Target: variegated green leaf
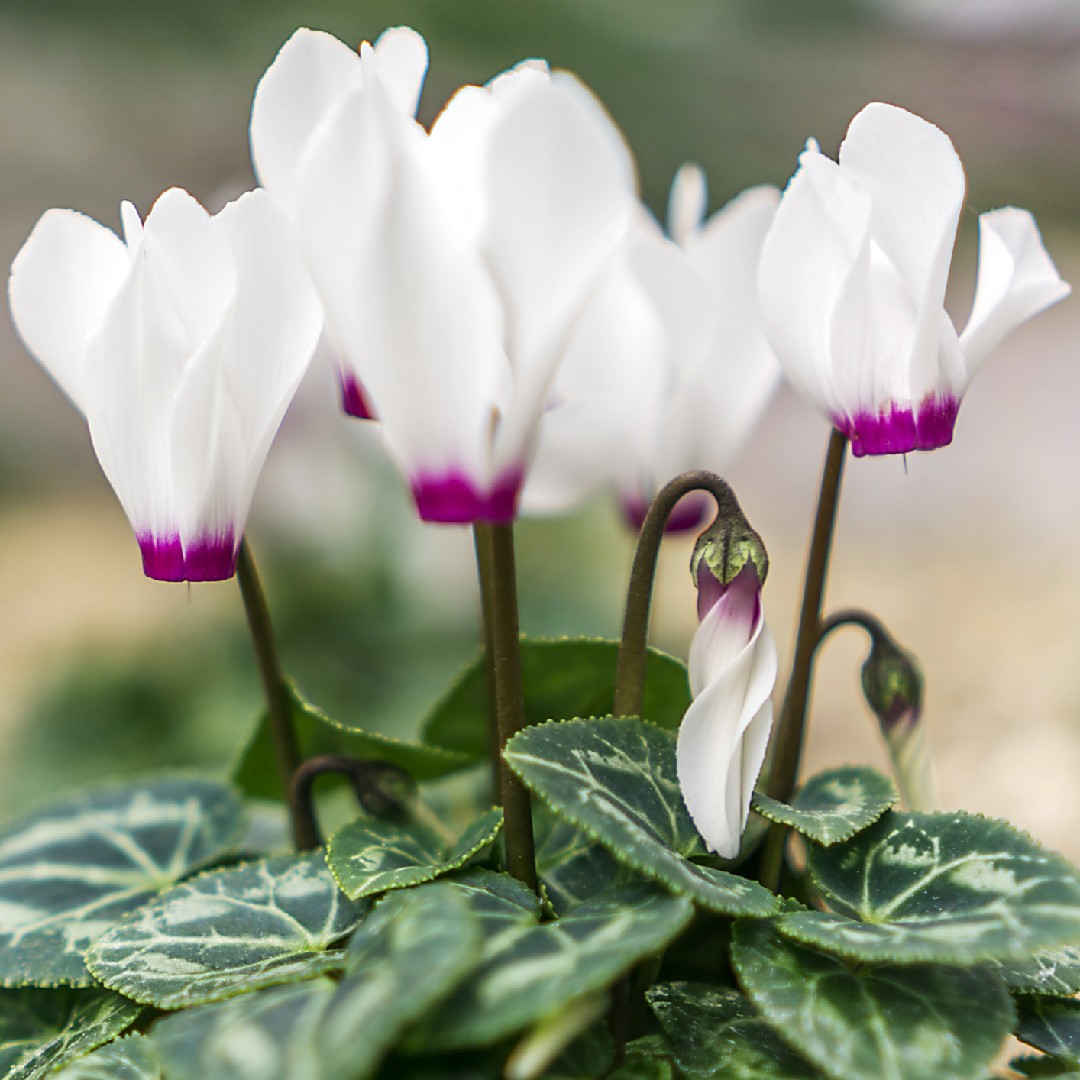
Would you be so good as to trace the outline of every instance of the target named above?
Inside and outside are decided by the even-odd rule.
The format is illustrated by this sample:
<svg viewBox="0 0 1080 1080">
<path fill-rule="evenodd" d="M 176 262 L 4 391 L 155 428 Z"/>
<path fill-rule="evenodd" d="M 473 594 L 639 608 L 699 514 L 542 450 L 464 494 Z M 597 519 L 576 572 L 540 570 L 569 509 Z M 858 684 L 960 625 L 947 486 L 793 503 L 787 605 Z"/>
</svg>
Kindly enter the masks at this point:
<svg viewBox="0 0 1080 1080">
<path fill-rule="evenodd" d="M 161 1064 L 152 1041 L 144 1035 L 134 1033 L 99 1048 L 88 1055 L 76 1060 L 49 1076 L 49 1080 L 161 1080 Z"/>
<path fill-rule="evenodd" d="M 1016 999 L 1018 1018 L 1015 1033 L 1020 1040 L 1045 1052 L 1070 1063 L 1075 1068 L 1080 1068 L 1080 1000 L 1025 994 Z"/>
<path fill-rule="evenodd" d="M 540 901 L 532 890 L 508 874 L 475 868 L 455 874 L 446 881 L 462 894 L 479 922 L 481 930 L 481 943 L 479 947 L 479 959 L 485 960 L 499 953 L 525 929 L 536 925 L 540 918 Z"/>
<path fill-rule="evenodd" d="M 330 1080 L 319 1037 L 320 1023 L 336 985 L 327 978 L 302 983 L 271 987 L 227 1000 L 180 1011 L 157 1021 L 150 1033 L 168 1080 Z"/>
<path fill-rule="evenodd" d="M 497 954 L 489 952 L 476 973 L 424 1025 L 412 1048 L 429 1051 L 490 1044 L 552 1015 L 568 1002 L 607 986 L 642 958 L 663 949 L 688 923 L 694 910 L 686 898 L 670 896 L 649 886 L 633 886 L 614 890 L 603 898 L 587 902 L 557 921 L 508 934 Z"/>
<path fill-rule="evenodd" d="M 1025 1078 L 1053 1078 L 1053 1080 L 1080 1080 L 1080 1069 L 1075 1068 L 1072 1064 L 1048 1056 L 1038 1055 L 1025 1055 L 1012 1059 L 1009 1063 L 1009 1069 Z"/>
<path fill-rule="evenodd" d="M 503 815 L 500 808 L 491 808 L 475 821 L 452 843 L 448 844 L 430 830 L 418 824 L 398 824 L 375 820 L 357 820 L 343 827 L 327 843 L 327 862 L 344 892 L 354 899 L 426 882 L 465 865 L 471 858 L 494 842 L 502 826 Z"/>
<path fill-rule="evenodd" d="M 169 1080 L 360 1080 L 373 1074 L 389 1048 L 397 1042 L 403 1030 L 447 995 L 475 963 L 480 932 L 478 921 L 462 891 L 448 884 L 433 883 L 388 895 L 360 927 L 349 948 L 350 973 L 336 985 L 325 980 L 261 990 L 225 1001 L 184 1011 L 160 1021 L 153 1031 Z"/>
<path fill-rule="evenodd" d="M 606 1076 L 606 1080 L 674 1080 L 675 1074 L 671 1061 L 671 1056 L 662 1040 L 657 1036 L 644 1036 L 627 1044 L 623 1062 Z"/>
<path fill-rule="evenodd" d="M 243 828 L 242 809 L 236 792 L 212 779 L 178 775 L 84 792 L 39 810 L 0 831 L 0 985 L 92 985 L 83 957 L 90 942 L 131 911 L 196 868 L 208 864 L 234 848 Z"/>
<path fill-rule="evenodd" d="M 842 845 L 810 849 L 808 866 L 833 914 L 807 912 L 784 915 L 779 924 L 782 933 L 797 940 L 864 960 L 970 962 L 1027 958 L 1037 951 L 1080 940 L 1080 873 L 1060 856 L 1048 851 L 1006 823 L 966 813 L 906 814 L 892 812 Z"/>
<path fill-rule="evenodd" d="M 326 866 L 321 850 L 307 854 L 277 857 L 205 874 L 178 886 L 123 920 L 96 942 L 86 960 L 99 981 L 137 1001 L 165 1008 L 177 1008 L 215 1000 L 268 985 L 305 979 L 342 966 L 342 953 L 336 946 L 359 922 L 368 905 L 346 899 Z"/>
<path fill-rule="evenodd" d="M 1012 1024 L 1013 1009 L 1002 979 L 990 965 L 966 968 L 941 965 L 848 965 L 844 960 L 782 938 L 770 922 L 742 920 L 735 926 L 731 959 L 740 982 L 760 1013 L 786 1042 L 833 1080 L 977 1080 L 984 1075 Z"/>
<path fill-rule="evenodd" d="M 0 1074 L 8 1080 L 34 1080 L 108 1042 L 131 1025 L 142 1010 L 140 1006 L 117 995 L 99 990 L 76 990 L 63 988 L 50 990 L 26 989 L 0 991 Z"/>
<path fill-rule="evenodd" d="M 646 994 L 649 1005 L 663 1029 L 668 1044 L 680 1070 L 693 1080 L 722 1076 L 731 1055 L 731 1047 L 724 1037 L 724 1029 L 736 1020 L 752 1018 L 755 1014 L 751 1005 L 740 992 L 702 984 L 682 982 L 656 984 Z"/>
<path fill-rule="evenodd" d="M 558 914 L 565 914 L 584 901 L 598 896 L 615 885 L 628 883 L 634 875 L 588 834 L 558 817 L 542 804 L 534 806 L 534 817 L 537 870 L 549 900 Z"/>
<path fill-rule="evenodd" d="M 527 726 L 564 718 L 605 715 L 612 709 L 618 641 L 591 639 L 535 639 L 521 638 L 521 663 Z M 486 675 L 482 656 L 473 661 L 433 709 L 422 727 L 425 741 L 468 756 L 472 761 L 484 760 L 489 753 L 488 708 Z M 666 729 L 675 730 L 691 701 L 685 664 L 655 649 L 649 649 L 646 661 L 644 715 Z"/>
<path fill-rule="evenodd" d="M 638 719 L 610 718 L 542 724 L 520 732 L 509 741 L 504 756 L 516 773 L 559 815 L 602 843 L 618 860 L 717 913 L 761 916 L 773 913 L 778 906 L 774 896 L 755 882 L 690 860 L 708 854 L 685 808 L 676 776 L 674 736 Z"/>
<path fill-rule="evenodd" d="M 851 766 L 829 770 L 813 777 L 801 788 L 789 806 L 760 793 L 754 793 L 752 808 L 768 820 L 788 826 L 822 846 L 828 846 L 850 838 L 879 819 L 900 797 L 891 779 L 871 768 Z"/>
<path fill-rule="evenodd" d="M 471 764 L 471 758 L 440 747 L 408 742 L 387 735 L 365 731 L 332 718 L 304 699 L 295 686 L 290 683 L 289 690 L 293 721 L 302 759 L 324 754 L 338 754 L 364 760 L 386 761 L 399 766 L 417 780 L 431 779 L 446 775 Z M 265 714 L 259 718 L 251 737 L 232 769 L 233 778 L 240 788 L 253 797 L 280 800 L 284 797 L 276 762 L 273 740 L 268 720 Z"/>
<path fill-rule="evenodd" d="M 1035 993 L 1069 998 L 1080 991 L 1080 946 L 1066 945 L 1037 953 L 1028 960 L 1006 962 L 1001 965 L 1008 987 L 1015 993 Z"/>
</svg>

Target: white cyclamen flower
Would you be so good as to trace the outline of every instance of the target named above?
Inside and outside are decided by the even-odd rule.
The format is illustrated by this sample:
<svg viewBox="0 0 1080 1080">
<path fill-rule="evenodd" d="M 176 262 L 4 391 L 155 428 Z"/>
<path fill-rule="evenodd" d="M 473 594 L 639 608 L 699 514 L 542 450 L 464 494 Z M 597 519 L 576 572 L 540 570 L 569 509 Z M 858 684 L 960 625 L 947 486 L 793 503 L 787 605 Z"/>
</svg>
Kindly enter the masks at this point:
<svg viewBox="0 0 1080 1080">
<path fill-rule="evenodd" d="M 216 581 L 232 576 L 256 480 L 287 406 L 307 366 L 321 331 L 318 304 L 283 213 L 265 192 L 250 192 L 211 217 L 186 191 L 171 189 L 160 196 L 143 224 L 131 203 L 122 204 L 123 237 L 75 211 L 54 209 L 42 216 L 12 265 L 8 294 L 14 321 L 24 343 L 86 417 L 95 452 L 136 533 L 147 576 L 161 580 Z"/>
<path fill-rule="evenodd" d="M 700 623 L 691 644 L 688 668 L 693 701 L 680 726 L 677 742 L 677 771 L 683 798 L 695 825 L 711 850 L 728 859 L 737 855 L 754 787 L 764 761 L 773 715 L 770 697 L 777 676 L 777 657 L 773 638 L 763 619 L 760 601 L 760 580 L 753 564 L 749 563 L 725 586 L 721 585 L 702 560 L 697 567 Z"/>
<path fill-rule="evenodd" d="M 756 276 L 761 247 L 780 196 L 776 188 L 760 187 L 747 190 L 705 221 L 705 178 L 696 166 L 682 166 L 670 191 L 669 240 L 642 207 L 614 258 L 608 264 L 574 332 L 542 422 L 539 449 L 523 500 L 527 511 L 552 512 L 565 509 L 605 482 L 614 486 L 627 519 L 638 528 L 653 497 L 666 482 L 684 471 L 702 468 L 725 473 L 741 451 L 765 409 L 780 378 L 780 369 L 761 329 L 756 300 Z M 694 494 L 684 499 L 667 523 L 670 531 L 699 528 L 708 505 L 707 496 Z"/>
<path fill-rule="evenodd" d="M 520 487 L 533 455 L 537 423 L 571 326 L 626 225 L 633 197 L 633 169 L 618 131 L 591 94 L 571 76 L 531 61 L 481 87 L 464 87 L 452 98 L 428 134 L 413 118 L 427 64 L 426 46 L 417 33 L 401 26 L 355 51 L 327 34 L 300 29 L 284 46 L 256 89 L 251 124 L 252 153 L 259 180 L 290 211 L 324 307 L 327 339 L 340 364 L 346 411 L 380 420 L 390 451 L 409 480 L 421 518 L 438 521 L 508 520 L 515 515 Z"/>
<path fill-rule="evenodd" d="M 1011 207 L 981 214 L 977 288 L 967 327 L 958 335 L 943 305 L 956 228 L 966 189 L 961 163 L 948 137 L 929 122 L 891 105 L 873 102 L 854 117 L 835 163 L 811 139 L 783 196 L 763 250 L 759 278 L 759 296 L 765 329 L 791 383 L 849 437 L 855 456 L 937 448 L 949 444 L 962 395 L 981 362 L 1011 330 L 1069 293 L 1045 250 L 1031 214 Z"/>
</svg>

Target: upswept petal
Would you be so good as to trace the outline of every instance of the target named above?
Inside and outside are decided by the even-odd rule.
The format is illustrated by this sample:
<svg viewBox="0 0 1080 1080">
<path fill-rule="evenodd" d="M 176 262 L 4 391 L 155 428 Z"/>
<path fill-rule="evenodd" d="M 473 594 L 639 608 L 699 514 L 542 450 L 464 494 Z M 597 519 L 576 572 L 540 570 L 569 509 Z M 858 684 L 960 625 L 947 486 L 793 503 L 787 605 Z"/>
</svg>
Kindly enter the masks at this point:
<svg viewBox="0 0 1080 1080">
<path fill-rule="evenodd" d="M 45 212 L 12 263 L 8 287 L 12 319 L 28 350 L 37 358 L 76 407 L 85 412 L 86 342 L 93 329 L 100 324 L 129 271 L 129 260 L 124 244 L 112 231 L 76 211 L 55 209 Z"/>
<path fill-rule="evenodd" d="M 832 333 L 833 315 L 857 254 L 868 242 L 871 212 L 870 199 L 842 175 L 838 165 L 824 156 L 811 141 L 800 157 L 800 165 L 785 191 L 763 245 L 758 274 L 758 296 L 764 330 L 789 380 L 801 393 L 829 416 L 843 410 L 832 374 Z"/>
<path fill-rule="evenodd" d="M 163 294 L 172 305 L 191 342 L 197 344 L 207 340 L 220 325 L 233 301 L 237 285 L 235 266 L 228 244 L 208 212 L 186 190 L 175 188 L 166 191 L 155 202 L 143 225 L 140 250 L 146 254 L 148 268 L 159 278 Z"/>
<path fill-rule="evenodd" d="M 402 114 L 412 118 L 416 115 L 429 60 L 427 45 L 422 36 L 410 27 L 400 26 L 386 29 L 376 40 L 373 47 L 380 78 L 389 100 Z"/>
<path fill-rule="evenodd" d="M 85 410 L 93 446 L 105 474 L 114 489 L 142 545 L 148 539 L 164 543 L 177 541 L 177 525 L 171 499 L 168 437 L 173 399 L 194 346 L 163 286 L 163 278 L 155 272 L 150 252 L 144 246 L 139 250 L 129 273 L 100 326 L 88 339 L 85 393 Z"/>
<path fill-rule="evenodd" d="M 727 859 L 736 855 L 747 817 L 754 784 L 762 766 L 772 720 L 771 694 L 777 673 L 777 655 L 771 634 L 759 613 L 748 636 L 746 621 L 724 611 L 722 598 L 705 616 L 691 646 L 691 660 L 697 653 L 699 670 L 706 669 L 712 677 L 697 693 L 680 726 L 677 743 L 677 771 L 684 800 L 697 828 L 711 849 Z"/>
<path fill-rule="evenodd" d="M 377 80 L 368 80 L 364 93 L 350 100 L 312 145 L 302 195 L 297 202 L 297 227 L 324 306 L 330 340 L 366 388 L 401 467 L 414 480 L 450 470 L 485 489 L 494 483 L 489 446 L 494 404 L 506 370 L 497 299 L 485 269 L 432 172 L 424 132 L 390 105 Z"/>
<path fill-rule="evenodd" d="M 688 162 L 680 166 L 676 172 L 670 189 L 667 210 L 667 227 L 669 236 L 678 244 L 685 247 L 700 228 L 706 214 L 708 193 L 705 174 L 701 167 L 695 163 Z"/>
<path fill-rule="evenodd" d="M 274 436 L 313 354 L 321 329 L 320 309 L 289 224 L 282 211 L 264 191 L 254 191 L 229 204 L 213 220 L 222 242 L 228 246 L 239 286 L 222 327 L 192 359 L 177 391 L 170 433 L 173 488 L 179 515 L 179 532 L 185 553 L 216 537 L 229 538 L 238 548 L 254 488 Z"/>
<path fill-rule="evenodd" d="M 330 34 L 303 28 L 296 31 L 283 46 L 257 85 L 253 103 L 250 126 L 251 150 L 255 171 L 260 183 L 288 205 L 293 205 L 308 141 L 322 120 L 343 101 L 362 87 L 363 77 L 357 53 Z"/>
<path fill-rule="evenodd" d="M 565 510 L 605 482 L 613 482 L 624 496 L 639 499 L 657 437 L 660 411 L 668 389 L 666 332 L 655 306 L 631 268 L 629 254 L 635 245 L 631 242 L 607 264 L 572 333 L 555 380 L 548 407 L 540 418 L 538 443 L 523 495 L 522 506 L 526 513 L 555 513 Z"/>
<path fill-rule="evenodd" d="M 708 466 L 722 472 L 740 454 L 779 383 L 782 371 L 762 328 L 757 295 L 757 269 L 765 237 L 774 218 L 781 193 L 772 186 L 758 186 L 742 192 L 708 219 L 698 233 L 691 234 L 683 245 L 691 261 L 708 280 L 711 297 L 709 305 L 711 346 L 698 369 L 687 375 L 685 426 L 696 434 L 695 463 L 684 468 Z"/>
<path fill-rule="evenodd" d="M 942 308 L 958 219 L 965 192 L 965 180 L 960 160 L 949 138 L 933 124 L 896 106 L 874 101 L 853 118 L 839 153 L 839 164 L 844 173 L 869 194 L 872 206 L 871 232 L 910 293 L 915 310 Z"/>
<path fill-rule="evenodd" d="M 1033 217 L 1028 211 L 1009 207 L 982 214 L 979 218 L 979 236 L 980 242 L 976 292 L 970 317 L 959 341 L 969 377 L 1008 333 L 1036 314 L 1069 295 L 1071 287 L 1062 281 L 1044 246 Z"/>
<path fill-rule="evenodd" d="M 549 78 L 531 78 L 511 97 L 488 139 L 485 172 L 488 204 L 483 248 L 506 311 L 506 348 L 513 361 L 515 392 L 512 412 L 505 417 L 497 437 L 497 457 L 505 460 L 525 454 L 572 323 L 628 225 L 633 195 L 629 181 L 632 171 L 626 146 L 610 118 L 581 83 L 563 72 Z"/>
</svg>

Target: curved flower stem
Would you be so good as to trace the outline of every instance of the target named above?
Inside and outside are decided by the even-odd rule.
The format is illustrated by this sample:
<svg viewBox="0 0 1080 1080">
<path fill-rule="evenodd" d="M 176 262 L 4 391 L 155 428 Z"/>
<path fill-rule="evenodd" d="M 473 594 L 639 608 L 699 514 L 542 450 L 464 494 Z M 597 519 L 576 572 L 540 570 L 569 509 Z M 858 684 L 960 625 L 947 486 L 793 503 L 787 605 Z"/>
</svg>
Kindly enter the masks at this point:
<svg viewBox="0 0 1080 1080">
<path fill-rule="evenodd" d="M 485 649 L 496 736 L 492 753 L 498 773 L 497 789 L 504 814 L 503 829 L 507 871 L 535 891 L 539 889 L 536 869 L 530 798 L 527 790 L 507 764 L 501 753 L 508 740 L 525 726 L 512 523 L 475 522 L 474 526 L 485 629 Z"/>
<path fill-rule="evenodd" d="M 705 470 L 697 470 L 681 474 L 666 484 L 654 498 L 641 527 L 631 571 L 617 663 L 613 712 L 614 716 L 641 716 L 643 708 L 649 615 L 659 549 L 667 521 L 680 499 L 692 491 L 704 491 L 712 495 L 717 503 L 719 517 L 741 512 L 732 488 L 720 476 Z"/>
<path fill-rule="evenodd" d="M 789 799 L 796 782 L 801 758 L 815 651 L 822 631 L 821 612 L 833 535 L 839 502 L 843 469 L 848 438 L 833 428 L 828 445 L 807 564 L 802 603 L 791 674 L 781 708 L 774 738 L 774 748 L 766 789 L 768 796 L 781 801 Z M 760 881 L 774 892 L 779 886 L 787 828 L 774 824 L 770 828 L 763 859 Z"/>
<path fill-rule="evenodd" d="M 891 636 L 877 617 L 861 609 L 843 609 L 821 620 L 817 638 L 814 644 L 815 650 L 821 646 L 828 635 L 839 628 L 849 625 L 859 626 L 866 631 L 872 640 L 877 640 L 883 638 L 891 640 Z"/>
<path fill-rule="evenodd" d="M 317 847 L 318 841 L 296 800 L 292 780 L 301 760 L 298 742 L 293 723 L 291 702 L 280 666 L 265 594 L 246 539 L 243 539 L 238 554 L 237 577 L 266 700 L 270 727 L 281 784 L 288 804 L 294 842 L 297 851 Z"/>
</svg>

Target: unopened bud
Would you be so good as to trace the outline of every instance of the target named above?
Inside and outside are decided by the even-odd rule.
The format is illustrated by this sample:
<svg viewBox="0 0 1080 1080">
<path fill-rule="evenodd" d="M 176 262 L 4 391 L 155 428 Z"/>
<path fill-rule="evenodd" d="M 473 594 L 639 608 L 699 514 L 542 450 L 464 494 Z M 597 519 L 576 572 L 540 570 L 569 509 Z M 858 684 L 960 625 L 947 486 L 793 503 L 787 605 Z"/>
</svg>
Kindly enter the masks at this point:
<svg viewBox="0 0 1080 1080">
<path fill-rule="evenodd" d="M 881 725 L 886 737 L 901 727 L 910 727 L 918 722 L 922 709 L 924 682 L 922 672 L 916 659 L 890 639 L 874 634 L 870 652 L 861 669 L 862 688 L 866 699 Z"/>
<path fill-rule="evenodd" d="M 748 566 L 752 566 L 759 584 L 763 584 L 768 574 L 769 562 L 765 546 L 760 536 L 749 523 L 737 501 L 733 496 L 721 504 L 714 522 L 698 537 L 691 560 L 690 568 L 699 592 L 699 616 L 709 609 L 726 587 Z"/>
<path fill-rule="evenodd" d="M 416 791 L 416 784 L 405 770 L 389 762 L 381 761 L 356 761 L 351 779 L 357 799 L 368 813 L 377 818 L 393 820 L 407 817 Z"/>
</svg>

